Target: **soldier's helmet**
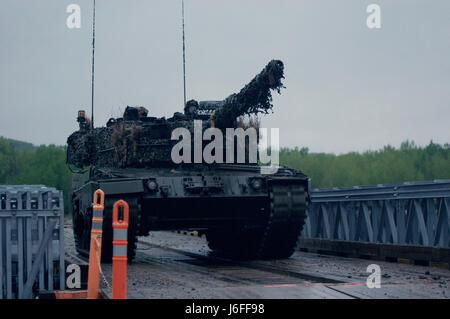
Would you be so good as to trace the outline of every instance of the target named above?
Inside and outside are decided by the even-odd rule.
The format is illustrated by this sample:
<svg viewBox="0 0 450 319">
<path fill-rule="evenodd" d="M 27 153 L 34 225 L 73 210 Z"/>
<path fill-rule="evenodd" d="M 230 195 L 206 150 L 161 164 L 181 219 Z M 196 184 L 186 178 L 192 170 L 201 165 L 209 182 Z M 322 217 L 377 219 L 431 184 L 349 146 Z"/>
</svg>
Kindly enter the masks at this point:
<svg viewBox="0 0 450 319">
<path fill-rule="evenodd" d="M 129 121 L 136 121 L 141 120 L 146 117 L 147 117 L 148 111 L 145 107 L 133 107 L 127 106 L 126 108 L 123 116 L 124 120 Z"/>
<path fill-rule="evenodd" d="M 186 116 L 194 116 L 197 112 L 199 107 L 199 103 L 195 100 L 191 100 L 187 102 L 186 101 L 185 109 L 184 107 L 184 112 Z"/>
</svg>

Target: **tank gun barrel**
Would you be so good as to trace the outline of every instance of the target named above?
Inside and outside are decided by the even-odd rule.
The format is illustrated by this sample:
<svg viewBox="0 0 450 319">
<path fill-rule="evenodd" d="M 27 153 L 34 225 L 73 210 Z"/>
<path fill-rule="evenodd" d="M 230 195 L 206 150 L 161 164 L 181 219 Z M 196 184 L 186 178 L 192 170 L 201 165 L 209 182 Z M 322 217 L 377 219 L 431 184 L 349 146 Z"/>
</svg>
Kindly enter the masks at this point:
<svg viewBox="0 0 450 319">
<path fill-rule="evenodd" d="M 244 115 L 256 114 L 261 113 L 267 114 L 273 107 L 271 90 L 275 90 L 280 94 L 280 89 L 284 87 L 281 81 L 284 79 L 284 65 L 282 61 L 278 60 L 271 60 L 261 72 L 257 75 L 238 93 L 232 94 L 224 100 L 216 103 L 217 107 L 214 113 L 214 125 L 219 128 L 235 127 L 237 117 Z"/>
</svg>

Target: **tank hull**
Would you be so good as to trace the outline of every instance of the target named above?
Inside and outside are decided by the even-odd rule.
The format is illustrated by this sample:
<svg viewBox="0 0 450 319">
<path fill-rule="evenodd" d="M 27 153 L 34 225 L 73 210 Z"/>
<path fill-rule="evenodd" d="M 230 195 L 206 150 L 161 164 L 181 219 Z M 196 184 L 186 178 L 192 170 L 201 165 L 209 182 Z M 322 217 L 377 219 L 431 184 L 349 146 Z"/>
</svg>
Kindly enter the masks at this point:
<svg viewBox="0 0 450 319">
<path fill-rule="evenodd" d="M 77 239 L 77 248 L 81 254 L 87 254 L 90 230 L 90 221 L 92 214 L 91 202 L 94 191 L 99 188 L 105 192 L 104 230 L 104 261 L 110 260 L 110 253 L 108 247 L 111 247 L 109 236 L 111 225 L 112 204 L 119 199 L 124 199 L 129 203 L 131 216 L 129 235 L 129 259 L 133 258 L 137 236 L 147 236 L 150 231 L 165 230 L 196 230 L 207 235 L 212 250 L 235 253 L 236 247 L 228 247 L 217 243 L 217 238 L 222 236 L 239 238 L 243 234 L 258 233 L 252 237 L 259 237 L 258 243 L 262 243 L 264 237 L 275 236 L 268 226 L 279 223 L 278 227 L 295 227 L 294 234 L 298 236 L 304 223 L 306 206 L 308 198 L 308 177 L 293 170 L 282 168 L 274 175 L 261 175 L 260 167 L 247 165 L 224 165 L 214 167 L 208 166 L 180 169 L 122 169 L 92 168 L 83 173 L 75 173 L 73 177 L 73 200 L 74 232 Z M 258 253 L 259 247 L 257 243 L 250 251 L 235 255 L 251 258 L 264 258 L 263 254 Z M 274 217 L 277 204 L 281 207 L 291 207 L 289 211 Z M 289 185 L 280 192 L 273 185 Z M 277 237 L 281 238 L 286 235 L 281 233 Z M 265 241 L 274 241 L 267 237 Z M 295 199 L 293 194 L 300 194 Z M 277 258 L 275 255 L 266 258 Z"/>
</svg>

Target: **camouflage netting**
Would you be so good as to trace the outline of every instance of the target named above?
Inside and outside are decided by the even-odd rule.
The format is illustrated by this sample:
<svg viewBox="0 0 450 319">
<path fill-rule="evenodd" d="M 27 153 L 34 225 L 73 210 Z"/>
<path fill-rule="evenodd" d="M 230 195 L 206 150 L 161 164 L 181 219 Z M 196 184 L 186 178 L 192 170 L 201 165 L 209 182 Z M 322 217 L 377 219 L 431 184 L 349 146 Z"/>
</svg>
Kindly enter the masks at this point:
<svg viewBox="0 0 450 319">
<path fill-rule="evenodd" d="M 248 115 L 262 113 L 267 114 L 273 107 L 271 90 L 276 90 L 279 94 L 282 87 L 284 87 L 281 81 L 284 77 L 284 66 L 281 60 L 272 60 L 258 75 L 237 94 L 232 94 L 221 103 L 222 107 L 215 112 L 214 117 L 214 125 L 219 128 L 236 127 L 236 118 L 243 115 Z"/>
<path fill-rule="evenodd" d="M 172 144 L 170 138 L 154 138 L 152 132 L 154 128 L 150 126 L 140 126 L 132 122 L 121 122 L 109 127 L 96 128 L 93 132 L 76 132 L 69 137 L 68 141 L 67 162 L 76 166 L 81 167 L 94 164 L 103 167 L 142 167 L 170 160 L 170 155 Z"/>
<path fill-rule="evenodd" d="M 68 146 L 67 151 L 67 163 L 72 164 L 80 168 L 86 166 L 90 165 L 93 163 L 96 156 L 96 151 L 94 139 L 96 133 L 87 133 L 82 131 L 78 131 L 70 135 L 67 141 Z"/>
<path fill-rule="evenodd" d="M 108 127 L 95 128 L 93 132 L 87 131 L 78 131 L 72 134 L 68 139 L 67 162 L 81 168 L 90 165 L 95 165 L 101 167 L 116 167 L 120 168 L 129 167 L 145 167 L 159 165 L 173 165 L 171 158 L 171 153 L 172 147 L 179 141 L 170 139 L 172 130 L 178 127 L 186 127 L 191 133 L 193 137 L 193 121 L 175 121 L 173 122 L 164 120 L 162 123 L 133 121 L 119 121 Z M 207 122 L 203 122 L 203 129 L 206 129 Z"/>
<path fill-rule="evenodd" d="M 193 121 L 196 117 L 190 117 L 177 112 L 172 119 L 165 119 L 147 118 L 147 109 L 140 107 L 135 108 L 127 107 L 123 118 L 109 120 L 106 127 L 96 128 L 92 131 L 83 128 L 73 133 L 68 139 L 67 162 L 81 168 L 92 164 L 101 167 L 142 167 L 162 165 L 173 165 L 171 154 L 172 147 L 178 142 L 170 140 L 172 131 L 178 127 L 189 128 L 193 137 Z M 223 101 L 219 101 L 214 111 L 214 115 L 210 121 L 203 121 L 203 130 L 210 126 L 214 126 L 221 129 L 243 126 L 242 120 L 236 121 L 240 116 L 262 113 L 267 113 L 273 108 L 271 90 L 279 90 L 284 87 L 282 83 L 284 66 L 280 60 L 272 60 L 257 76 L 238 93 L 231 95 Z M 257 124 L 249 123 L 250 127 Z"/>
</svg>

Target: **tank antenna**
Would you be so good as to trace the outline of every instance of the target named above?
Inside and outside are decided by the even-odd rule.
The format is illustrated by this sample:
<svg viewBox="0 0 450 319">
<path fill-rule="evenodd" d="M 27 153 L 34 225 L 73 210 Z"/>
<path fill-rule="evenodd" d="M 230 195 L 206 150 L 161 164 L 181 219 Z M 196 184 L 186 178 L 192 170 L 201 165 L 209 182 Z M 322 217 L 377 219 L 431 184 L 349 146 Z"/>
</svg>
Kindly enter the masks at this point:
<svg viewBox="0 0 450 319">
<path fill-rule="evenodd" d="M 94 75 L 95 55 L 95 14 L 96 0 L 93 0 L 93 27 L 92 32 L 93 30 L 92 37 L 92 65 L 91 78 L 92 76 L 91 85 L 91 130 L 95 129 L 94 128 Z"/>
<path fill-rule="evenodd" d="M 185 50 L 185 34 L 184 15 L 184 0 L 182 0 L 182 31 L 183 49 L 183 74 L 184 92 L 184 108 L 186 105 L 186 75 Z"/>
</svg>

